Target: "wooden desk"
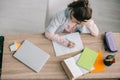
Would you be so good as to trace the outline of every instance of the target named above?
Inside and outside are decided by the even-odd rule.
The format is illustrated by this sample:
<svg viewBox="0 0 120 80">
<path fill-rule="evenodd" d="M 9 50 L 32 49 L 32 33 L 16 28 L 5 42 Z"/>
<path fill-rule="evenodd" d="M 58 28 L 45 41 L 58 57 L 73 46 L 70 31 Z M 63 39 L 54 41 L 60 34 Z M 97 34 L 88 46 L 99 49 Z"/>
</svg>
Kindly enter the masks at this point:
<svg viewBox="0 0 120 80">
<path fill-rule="evenodd" d="M 52 79 L 57 80 L 55 79 L 64 80 L 68 80 L 68 78 L 62 67 L 60 63 L 62 60 L 71 56 L 73 56 L 78 53 L 72 53 L 67 55 L 56 57 L 54 51 L 51 41 L 46 39 L 43 35 L 37 34 L 39 35 L 33 34 L 28 34 L 20 35 L 16 34 L 18 35 L 5 35 L 4 50 L 3 55 L 2 72 L 1 78 L 4 79 L 29 79 L 45 79 L 43 80 L 49 79 L 47 80 Z M 10 44 L 13 43 L 14 40 L 18 42 L 21 42 L 26 39 L 30 41 L 36 45 L 40 48 L 49 53 L 50 53 L 51 56 L 47 62 L 38 74 L 34 72 L 30 69 L 18 61 L 12 56 L 12 52 L 10 52 L 9 47 Z M 85 75 L 78 78 L 82 79 L 88 79 L 105 78 L 120 78 L 120 33 L 114 33 L 115 41 L 116 39 L 117 46 L 119 50 L 119 52 L 117 52 L 116 59 L 116 63 L 115 63 L 111 66 L 106 68 L 105 72 L 99 73 L 95 73 L 85 74 Z M 82 34 L 81 36 L 83 43 L 85 47 L 88 47 L 96 51 L 100 50 L 104 53 L 104 57 L 111 53 L 105 52 L 102 39 L 103 39 L 103 35 L 102 34 L 97 37 L 93 37 L 87 34 Z"/>
</svg>

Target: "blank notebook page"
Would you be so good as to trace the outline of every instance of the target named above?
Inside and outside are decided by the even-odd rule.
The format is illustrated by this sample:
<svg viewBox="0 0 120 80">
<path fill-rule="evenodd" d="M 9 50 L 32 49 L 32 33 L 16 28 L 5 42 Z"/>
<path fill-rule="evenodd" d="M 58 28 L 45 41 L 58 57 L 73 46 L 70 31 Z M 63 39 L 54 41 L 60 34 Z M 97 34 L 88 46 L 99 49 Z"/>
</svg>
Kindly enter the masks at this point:
<svg viewBox="0 0 120 80">
<path fill-rule="evenodd" d="M 73 33 L 62 36 L 62 38 L 69 40 L 75 43 L 75 47 L 73 48 L 69 48 L 58 43 L 54 41 L 52 41 L 53 43 L 54 49 L 57 57 L 58 56 L 63 55 L 77 51 L 81 51 L 83 49 L 83 45 L 82 41 L 80 37 L 80 35 L 77 31 L 76 33 Z"/>
</svg>

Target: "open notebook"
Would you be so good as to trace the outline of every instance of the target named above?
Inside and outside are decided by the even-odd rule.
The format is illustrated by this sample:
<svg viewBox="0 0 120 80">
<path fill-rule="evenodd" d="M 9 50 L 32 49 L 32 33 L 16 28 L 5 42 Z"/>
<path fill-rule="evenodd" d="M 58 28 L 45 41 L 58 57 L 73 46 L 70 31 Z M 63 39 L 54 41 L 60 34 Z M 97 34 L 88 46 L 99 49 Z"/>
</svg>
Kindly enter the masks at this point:
<svg viewBox="0 0 120 80">
<path fill-rule="evenodd" d="M 77 62 L 79 59 L 81 55 L 82 54 L 77 54 L 76 56 L 68 58 L 63 61 L 62 60 L 62 65 L 65 71 L 70 79 L 71 80 L 73 80 L 79 77 L 80 76 L 81 76 L 89 72 L 95 68 L 92 67 L 90 71 L 78 66 L 77 63 Z"/>
<path fill-rule="evenodd" d="M 54 41 L 52 41 L 53 43 L 54 49 L 57 57 L 58 56 L 63 55 L 77 51 L 81 51 L 83 48 L 83 44 L 79 33 L 77 31 L 76 33 L 72 33 L 62 36 L 62 38 L 67 39 L 75 43 L 75 47 L 73 48 L 69 48 L 58 43 Z"/>
<path fill-rule="evenodd" d="M 14 57 L 26 65 L 32 69 L 36 72 L 39 72 L 47 61 L 50 56 L 49 54 L 42 50 L 38 47 L 33 44 L 27 40 L 25 40 L 21 46 L 16 52 L 13 56 Z"/>
</svg>

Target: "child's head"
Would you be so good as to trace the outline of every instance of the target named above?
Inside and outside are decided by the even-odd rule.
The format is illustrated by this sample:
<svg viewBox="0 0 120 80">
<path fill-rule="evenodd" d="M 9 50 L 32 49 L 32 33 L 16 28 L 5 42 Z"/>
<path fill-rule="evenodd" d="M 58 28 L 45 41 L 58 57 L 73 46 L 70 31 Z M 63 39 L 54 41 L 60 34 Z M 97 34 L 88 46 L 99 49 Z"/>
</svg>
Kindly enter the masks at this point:
<svg viewBox="0 0 120 80">
<path fill-rule="evenodd" d="M 68 7 L 72 7 L 73 8 L 72 13 L 72 15 L 76 20 L 82 22 L 80 21 L 85 21 L 91 19 L 92 15 L 92 10 L 89 6 L 89 1 L 87 0 L 79 0 L 75 1 L 68 5 Z"/>
</svg>

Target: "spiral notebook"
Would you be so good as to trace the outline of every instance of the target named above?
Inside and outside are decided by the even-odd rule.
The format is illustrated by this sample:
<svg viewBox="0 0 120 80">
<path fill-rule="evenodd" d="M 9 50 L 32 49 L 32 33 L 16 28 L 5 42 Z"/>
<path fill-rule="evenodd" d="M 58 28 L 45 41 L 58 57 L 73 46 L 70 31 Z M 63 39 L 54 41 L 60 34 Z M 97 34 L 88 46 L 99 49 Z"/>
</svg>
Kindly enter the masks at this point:
<svg viewBox="0 0 120 80">
<path fill-rule="evenodd" d="M 63 36 L 60 38 L 63 38 L 71 41 L 75 43 L 75 47 L 73 48 L 69 48 L 58 43 L 54 41 L 52 41 L 54 49 L 56 56 L 59 56 L 67 54 L 78 51 L 80 51 L 84 48 L 83 45 L 80 35 L 78 32 L 74 32 L 76 33 L 71 33 Z"/>
</svg>

